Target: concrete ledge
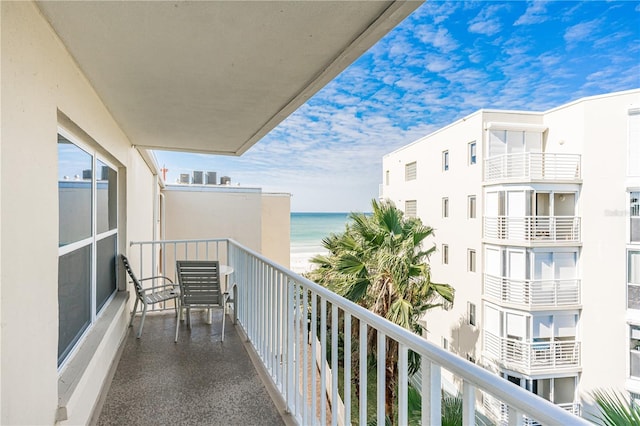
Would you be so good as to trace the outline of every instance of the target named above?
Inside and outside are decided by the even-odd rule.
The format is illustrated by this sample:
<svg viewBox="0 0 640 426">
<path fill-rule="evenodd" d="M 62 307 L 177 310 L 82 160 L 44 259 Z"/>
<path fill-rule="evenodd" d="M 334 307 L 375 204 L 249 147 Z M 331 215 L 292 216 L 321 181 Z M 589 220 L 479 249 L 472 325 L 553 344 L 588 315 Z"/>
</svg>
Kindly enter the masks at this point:
<svg viewBox="0 0 640 426">
<path fill-rule="evenodd" d="M 79 399 L 81 394 L 83 398 L 92 399 L 91 395 L 86 392 L 86 382 L 97 379 L 90 367 L 95 363 L 95 357 L 105 356 L 110 357 L 109 367 L 113 362 L 115 356 L 111 356 L 106 352 L 116 353 L 119 348 L 104 348 L 105 341 L 111 340 L 113 336 L 118 334 L 116 328 L 119 321 L 126 312 L 127 301 L 129 297 L 128 292 L 118 292 L 105 309 L 86 336 L 80 346 L 59 375 L 58 384 L 58 408 L 56 414 L 56 422 L 62 422 L 70 419 L 69 406 L 73 400 Z M 118 339 L 121 343 L 123 336 L 127 334 L 125 328 Z M 102 388 L 105 377 L 103 376 L 98 387 Z M 87 408 L 92 412 L 95 403 Z M 80 384 L 84 382 L 84 387 Z"/>
</svg>

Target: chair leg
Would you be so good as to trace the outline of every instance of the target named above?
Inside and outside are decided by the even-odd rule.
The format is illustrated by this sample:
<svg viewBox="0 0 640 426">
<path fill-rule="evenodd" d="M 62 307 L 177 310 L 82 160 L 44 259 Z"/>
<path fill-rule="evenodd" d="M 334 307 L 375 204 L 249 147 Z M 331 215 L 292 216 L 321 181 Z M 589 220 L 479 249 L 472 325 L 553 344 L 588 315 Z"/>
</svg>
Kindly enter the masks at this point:
<svg viewBox="0 0 640 426">
<path fill-rule="evenodd" d="M 143 303 L 143 309 L 141 321 L 139 328 L 138 335 L 137 333 L 137 338 L 140 338 L 141 336 L 142 331 L 146 314 L 147 310 L 147 304 L 145 303 Z"/>
<path fill-rule="evenodd" d="M 137 308 L 138 303 L 138 299 L 136 296 L 136 298 L 131 316 L 130 322 L 128 326 L 128 327 L 132 327 L 133 319 L 134 319 Z"/>
<path fill-rule="evenodd" d="M 177 343 L 179 331 L 180 321 L 180 316 L 182 316 L 182 307 L 181 309 L 180 307 L 178 316 L 176 320 L 176 324 L 175 341 L 173 342 Z"/>
</svg>

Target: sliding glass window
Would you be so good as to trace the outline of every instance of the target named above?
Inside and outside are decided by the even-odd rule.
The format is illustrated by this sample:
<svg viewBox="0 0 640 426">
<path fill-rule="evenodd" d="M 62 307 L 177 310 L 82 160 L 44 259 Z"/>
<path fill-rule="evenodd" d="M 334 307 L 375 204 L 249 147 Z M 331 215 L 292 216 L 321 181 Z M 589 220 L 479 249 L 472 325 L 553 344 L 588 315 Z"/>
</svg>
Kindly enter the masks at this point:
<svg viewBox="0 0 640 426">
<path fill-rule="evenodd" d="M 117 173 L 116 168 L 97 158 L 95 152 L 88 148 L 82 148 L 64 135 L 58 134 L 58 179 L 59 213 L 58 293 L 59 315 L 58 364 L 61 365 L 93 322 L 100 311 L 116 290 L 117 218 Z"/>
</svg>

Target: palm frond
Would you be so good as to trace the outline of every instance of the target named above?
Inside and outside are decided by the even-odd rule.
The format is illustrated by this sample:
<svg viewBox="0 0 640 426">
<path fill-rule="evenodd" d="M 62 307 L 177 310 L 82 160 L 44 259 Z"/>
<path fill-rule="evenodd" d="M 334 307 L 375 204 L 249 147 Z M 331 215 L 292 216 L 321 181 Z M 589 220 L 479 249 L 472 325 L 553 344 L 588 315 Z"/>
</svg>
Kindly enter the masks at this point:
<svg viewBox="0 0 640 426">
<path fill-rule="evenodd" d="M 609 426 L 628 426 L 640 424 L 640 407 L 634 405 L 616 391 L 599 389 L 592 392 L 591 395 L 600 409 L 600 416 L 595 416 L 595 420 L 600 421 L 602 425 Z"/>
</svg>

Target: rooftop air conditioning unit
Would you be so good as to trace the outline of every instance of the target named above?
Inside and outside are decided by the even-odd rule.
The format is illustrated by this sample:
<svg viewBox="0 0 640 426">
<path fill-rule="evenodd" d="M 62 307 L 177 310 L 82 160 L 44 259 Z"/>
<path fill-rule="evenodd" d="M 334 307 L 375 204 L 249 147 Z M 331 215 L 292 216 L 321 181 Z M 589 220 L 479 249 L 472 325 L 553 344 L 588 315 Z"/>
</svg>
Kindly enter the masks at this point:
<svg viewBox="0 0 640 426">
<path fill-rule="evenodd" d="M 92 178 L 92 169 L 86 169 L 82 171 L 82 176 L 83 180 L 91 180 Z"/>
<path fill-rule="evenodd" d="M 185 173 L 181 173 L 180 176 L 179 183 L 182 184 L 189 184 L 190 178 L 189 174 Z"/>
<path fill-rule="evenodd" d="M 222 176 L 220 179 L 220 185 L 230 185 L 231 181 L 231 178 L 227 176 Z"/>
<path fill-rule="evenodd" d="M 206 174 L 206 184 L 209 185 L 216 185 L 217 181 L 217 173 L 212 171 L 208 171 Z"/>
<path fill-rule="evenodd" d="M 193 171 L 193 178 L 192 183 L 202 185 L 204 182 L 204 172 L 202 171 Z"/>
</svg>

